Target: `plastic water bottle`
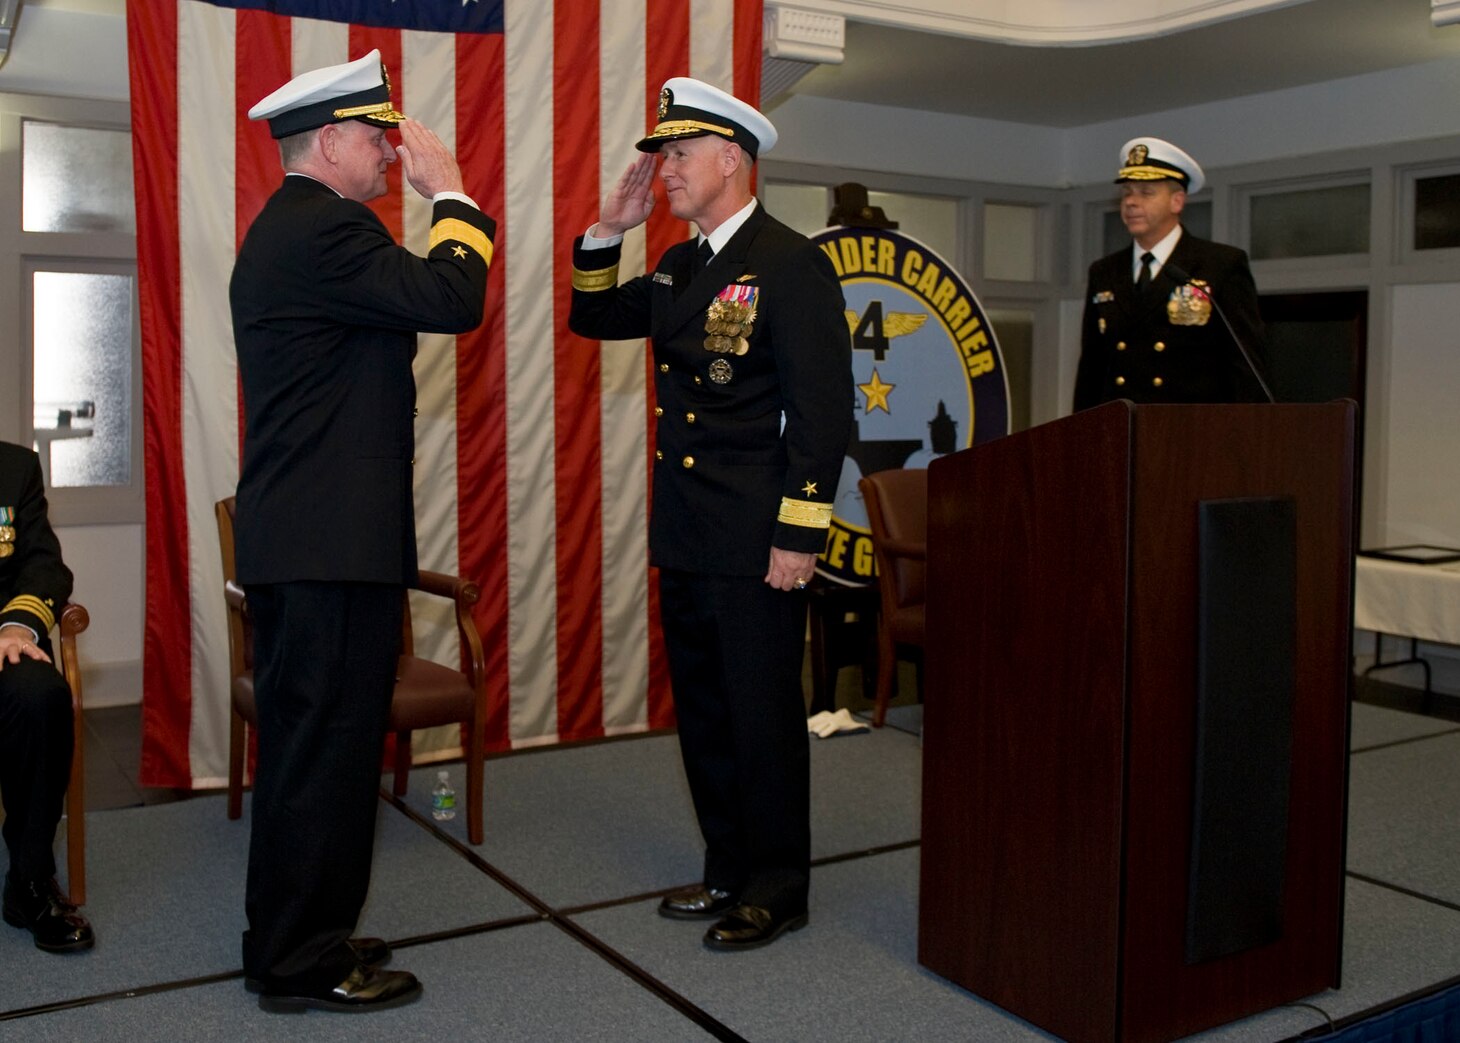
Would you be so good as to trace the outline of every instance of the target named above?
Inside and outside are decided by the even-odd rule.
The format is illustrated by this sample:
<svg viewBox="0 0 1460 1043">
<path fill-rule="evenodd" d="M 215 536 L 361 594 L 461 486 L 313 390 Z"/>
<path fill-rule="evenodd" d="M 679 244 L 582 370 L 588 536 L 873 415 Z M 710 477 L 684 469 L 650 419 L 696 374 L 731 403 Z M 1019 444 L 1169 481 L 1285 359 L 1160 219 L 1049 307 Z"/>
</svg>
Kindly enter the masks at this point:
<svg viewBox="0 0 1460 1043">
<path fill-rule="evenodd" d="M 455 814 L 456 793 L 450 784 L 448 771 L 438 771 L 437 783 L 432 792 L 432 815 L 435 820 L 441 821 L 453 819 Z"/>
</svg>

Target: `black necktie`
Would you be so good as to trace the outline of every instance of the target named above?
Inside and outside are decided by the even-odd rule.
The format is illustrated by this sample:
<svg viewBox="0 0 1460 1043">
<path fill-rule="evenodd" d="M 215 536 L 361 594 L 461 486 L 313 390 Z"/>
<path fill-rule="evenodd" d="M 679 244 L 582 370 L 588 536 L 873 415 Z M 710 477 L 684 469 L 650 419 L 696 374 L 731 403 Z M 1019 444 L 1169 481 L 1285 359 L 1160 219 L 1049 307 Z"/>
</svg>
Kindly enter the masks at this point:
<svg viewBox="0 0 1460 1043">
<path fill-rule="evenodd" d="M 707 238 L 702 239 L 695 253 L 692 268 L 692 277 L 696 276 L 705 269 L 712 259 L 714 252 Z"/>
<path fill-rule="evenodd" d="M 1155 258 L 1152 252 L 1144 252 L 1141 258 L 1141 267 L 1135 284 L 1138 293 L 1143 292 L 1148 288 L 1151 282 L 1151 264 Z"/>
</svg>

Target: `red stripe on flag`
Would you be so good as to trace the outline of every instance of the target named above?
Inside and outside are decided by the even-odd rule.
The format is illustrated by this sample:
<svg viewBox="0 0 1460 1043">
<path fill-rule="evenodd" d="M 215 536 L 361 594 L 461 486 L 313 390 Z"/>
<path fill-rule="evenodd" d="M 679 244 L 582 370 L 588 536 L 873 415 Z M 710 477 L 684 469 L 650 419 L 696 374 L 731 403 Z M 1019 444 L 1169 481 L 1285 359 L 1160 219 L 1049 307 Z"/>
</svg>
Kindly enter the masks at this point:
<svg viewBox="0 0 1460 1043">
<path fill-rule="evenodd" d="M 282 178 L 279 148 L 270 133 L 267 121 L 249 119 L 246 114 L 252 106 L 292 78 L 292 21 L 265 12 L 240 10 L 236 16 L 235 59 L 235 157 L 234 180 L 235 210 L 235 244 L 241 246 L 245 234 Z"/>
<path fill-rule="evenodd" d="M 409 101 L 403 94 L 401 30 L 350 25 L 348 49 L 350 61 L 362 57 L 373 49 L 379 49 L 391 84 L 391 97 L 398 111 L 409 113 Z M 385 194 L 367 203 L 398 242 L 403 237 L 403 192 L 405 188 L 400 162 L 392 162 L 387 170 L 387 189 Z M 399 135 L 391 131 L 392 142 L 399 144 Z"/>
<path fill-rule="evenodd" d="M 555 248 L 554 307 L 554 402 L 556 515 L 558 734 L 563 740 L 603 735 L 603 558 L 600 352 L 597 345 L 572 334 L 567 323 L 571 290 L 564 250 Z M 553 156 L 554 244 L 565 244 L 596 220 L 598 204 L 599 104 L 596 75 L 584 76 L 585 70 L 598 70 L 600 61 L 598 5 L 579 5 L 571 11 L 562 3 L 554 6 L 554 143 Z"/>
<path fill-rule="evenodd" d="M 659 93 L 664 82 L 673 76 L 688 75 L 690 56 L 689 5 L 677 0 L 647 0 L 645 33 L 646 47 L 645 126 L 653 127 L 656 122 Z M 650 728 L 674 727 L 675 722 L 660 617 L 658 569 L 650 569 L 648 578 L 649 646 L 649 673 L 647 719 Z M 652 270 L 666 249 L 688 236 L 688 226 L 670 213 L 661 182 L 655 178 L 656 205 L 646 225 L 646 268 Z M 654 375 L 652 354 L 646 357 L 648 448 L 647 466 L 651 475 L 655 464 Z"/>
<path fill-rule="evenodd" d="M 178 143 L 177 74 L 178 27 L 176 5 L 161 5 L 151 19 L 127 19 L 131 95 L 133 99 L 134 173 L 137 219 L 140 324 L 142 337 L 145 502 L 148 522 L 145 528 L 147 610 L 144 614 L 143 732 L 139 781 L 146 786 L 190 787 L 189 736 L 191 721 L 191 628 L 182 442 L 182 375 L 179 221 L 177 173 Z M 166 61 L 147 61 L 150 56 L 166 56 Z"/>
<path fill-rule="evenodd" d="M 465 190 L 484 211 L 499 220 L 483 326 L 457 338 L 458 546 L 460 574 L 477 582 L 483 591 L 473 615 L 484 645 L 488 698 L 486 741 L 488 750 L 510 749 L 508 643 L 507 474 L 503 462 L 506 458 L 506 317 L 505 296 L 508 235 L 501 223 L 505 209 L 505 55 L 502 35 L 459 35 L 456 45 L 457 158 L 463 174 Z"/>
</svg>

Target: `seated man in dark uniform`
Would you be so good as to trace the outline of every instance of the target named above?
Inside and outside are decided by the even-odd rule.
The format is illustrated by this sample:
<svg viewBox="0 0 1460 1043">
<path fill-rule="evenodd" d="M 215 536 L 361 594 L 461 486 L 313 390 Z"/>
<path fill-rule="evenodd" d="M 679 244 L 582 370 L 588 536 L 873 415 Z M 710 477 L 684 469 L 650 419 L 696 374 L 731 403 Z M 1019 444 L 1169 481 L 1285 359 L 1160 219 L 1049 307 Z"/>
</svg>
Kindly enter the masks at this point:
<svg viewBox="0 0 1460 1043">
<path fill-rule="evenodd" d="M 52 846 L 70 773 L 73 744 L 71 697 L 67 684 L 52 662 L 49 632 L 72 590 L 72 574 L 62 561 L 59 543 L 49 523 L 38 456 L 22 447 L 0 441 L 0 789 L 5 811 L 3 835 L 10 855 L 3 894 L 3 918 L 8 924 L 30 930 L 38 948 L 54 953 L 89 949 L 93 944 L 93 930 L 57 886 Z"/>
</svg>

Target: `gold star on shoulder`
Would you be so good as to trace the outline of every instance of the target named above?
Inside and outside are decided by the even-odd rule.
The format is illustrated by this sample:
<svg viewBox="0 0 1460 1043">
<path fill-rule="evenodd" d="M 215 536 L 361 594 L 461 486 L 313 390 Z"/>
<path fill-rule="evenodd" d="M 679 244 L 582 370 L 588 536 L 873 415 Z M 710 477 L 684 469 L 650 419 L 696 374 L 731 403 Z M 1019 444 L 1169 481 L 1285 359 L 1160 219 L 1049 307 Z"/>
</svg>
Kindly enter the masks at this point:
<svg viewBox="0 0 1460 1043">
<path fill-rule="evenodd" d="M 463 258 L 467 256 L 467 251 L 462 245 L 455 245 L 452 250 L 453 255 L 458 258 Z"/>
<path fill-rule="evenodd" d="M 817 483 L 813 481 L 808 481 L 803 487 L 802 491 L 808 497 L 816 495 L 817 491 Z"/>
<path fill-rule="evenodd" d="M 891 391 L 897 385 L 883 382 L 877 370 L 874 368 L 871 382 L 857 385 L 866 396 L 866 403 L 864 412 L 869 414 L 873 411 L 879 409 L 890 414 L 890 408 L 888 400 Z"/>
</svg>

